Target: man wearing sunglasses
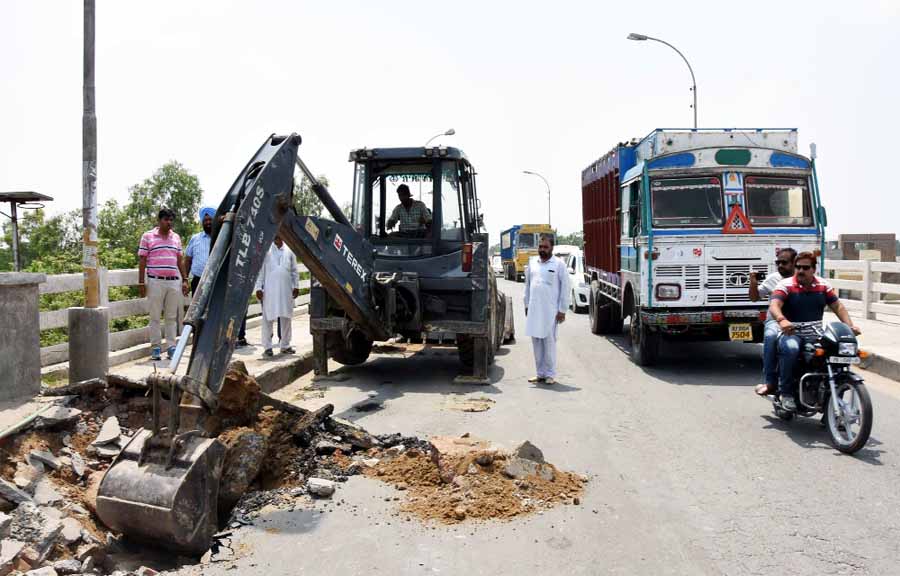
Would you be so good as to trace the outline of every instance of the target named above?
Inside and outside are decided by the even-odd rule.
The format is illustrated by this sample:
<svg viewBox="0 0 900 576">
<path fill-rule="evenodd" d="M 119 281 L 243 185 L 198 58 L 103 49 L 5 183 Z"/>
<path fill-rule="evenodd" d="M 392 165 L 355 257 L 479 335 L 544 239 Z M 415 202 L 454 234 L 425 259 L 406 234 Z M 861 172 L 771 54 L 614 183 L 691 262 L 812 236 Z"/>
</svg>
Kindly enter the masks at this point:
<svg viewBox="0 0 900 576">
<path fill-rule="evenodd" d="M 763 383 L 756 386 L 755 390 L 756 394 L 763 396 L 776 393 L 778 379 L 777 352 L 777 339 L 781 331 L 770 310 L 765 323 L 763 346 Z M 754 302 L 769 298 L 777 286 L 782 280 L 792 277 L 794 273 L 794 263 L 797 253 L 793 248 L 782 248 L 778 253 L 775 263 L 777 267 L 777 271 L 770 274 L 760 284 L 757 274 L 750 274 L 749 297 Z"/>
<path fill-rule="evenodd" d="M 796 411 L 796 405 L 791 389 L 794 368 L 801 349 L 802 341 L 800 336 L 796 334 L 794 322 L 821 322 L 826 305 L 837 315 L 840 321 L 850 326 L 854 333 L 858 335 L 861 331 L 853 324 L 846 309 L 840 301 L 832 287 L 822 278 L 815 275 L 817 256 L 811 252 L 800 252 L 794 262 L 795 273 L 793 277 L 783 280 L 772 293 L 769 309 L 782 331 L 782 336 L 778 342 L 779 380 L 779 390 L 782 406 L 785 410 Z"/>
</svg>

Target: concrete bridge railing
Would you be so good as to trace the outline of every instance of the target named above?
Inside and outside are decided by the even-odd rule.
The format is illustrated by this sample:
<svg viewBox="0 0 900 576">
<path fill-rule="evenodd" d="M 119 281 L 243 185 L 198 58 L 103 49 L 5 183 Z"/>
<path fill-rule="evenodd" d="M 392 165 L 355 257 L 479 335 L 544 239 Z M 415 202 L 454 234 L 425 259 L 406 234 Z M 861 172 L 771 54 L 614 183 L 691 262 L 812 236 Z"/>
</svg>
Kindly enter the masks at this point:
<svg viewBox="0 0 900 576">
<path fill-rule="evenodd" d="M 146 298 L 136 298 L 109 302 L 109 287 L 136 286 L 138 282 L 138 269 L 112 270 L 101 269 L 100 278 L 100 293 L 101 305 L 109 308 L 109 319 L 148 314 L 148 304 Z M 45 282 L 39 284 L 39 294 L 53 294 L 83 290 L 83 274 L 74 274 L 48 275 Z M 149 326 L 109 333 L 110 351 L 118 351 L 150 342 Z M 40 348 L 41 367 L 68 361 L 69 343 L 62 343 Z M 40 330 L 64 327 L 68 326 L 68 309 L 39 312 Z M 248 309 L 248 317 L 254 317 L 261 314 L 260 304 L 253 304 Z M 300 280 L 300 288 L 309 288 L 310 280 Z M 306 298 L 302 297 L 297 300 L 298 305 L 306 303 Z M 184 303 L 185 307 L 189 304 L 190 298 L 186 297 Z M 305 267 L 299 266 L 301 273 L 306 271 Z"/>
<path fill-rule="evenodd" d="M 862 260 L 826 260 L 829 281 L 835 289 L 842 292 L 841 297 L 850 314 L 867 319 L 877 319 L 878 315 L 896 316 L 892 321 L 900 321 L 900 263 Z M 894 282 L 881 281 L 890 279 Z"/>
</svg>

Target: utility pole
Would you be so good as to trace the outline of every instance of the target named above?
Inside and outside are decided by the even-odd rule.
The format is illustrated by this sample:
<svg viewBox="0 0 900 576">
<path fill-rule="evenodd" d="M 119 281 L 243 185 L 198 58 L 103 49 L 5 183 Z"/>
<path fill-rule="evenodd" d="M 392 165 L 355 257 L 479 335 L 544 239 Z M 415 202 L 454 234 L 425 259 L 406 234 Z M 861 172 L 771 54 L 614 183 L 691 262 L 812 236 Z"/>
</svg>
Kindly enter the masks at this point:
<svg viewBox="0 0 900 576">
<path fill-rule="evenodd" d="M 83 87 L 83 153 L 82 176 L 83 212 L 83 256 L 85 308 L 97 308 L 100 304 L 99 290 L 97 212 L 97 148 L 94 81 L 95 73 L 95 0 L 84 0 L 84 40 Z"/>
<path fill-rule="evenodd" d="M 95 0 L 84 0 L 83 123 L 82 191 L 83 195 L 83 259 L 85 306 L 69 308 L 68 321 L 69 349 L 69 380 L 76 382 L 104 376 L 109 368 L 109 309 L 100 305 L 100 282 L 98 258 L 97 189 L 97 150 L 94 79 L 95 75 Z"/>
</svg>

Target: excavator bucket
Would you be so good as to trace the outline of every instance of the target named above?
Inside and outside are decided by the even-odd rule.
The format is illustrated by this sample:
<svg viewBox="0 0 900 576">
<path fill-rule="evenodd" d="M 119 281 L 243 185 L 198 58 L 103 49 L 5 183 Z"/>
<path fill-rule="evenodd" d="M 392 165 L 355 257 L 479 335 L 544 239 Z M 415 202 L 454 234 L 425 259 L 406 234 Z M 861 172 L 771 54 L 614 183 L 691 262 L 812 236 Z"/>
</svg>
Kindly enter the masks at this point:
<svg viewBox="0 0 900 576">
<path fill-rule="evenodd" d="M 101 521 L 110 528 L 139 540 L 154 543 L 162 547 L 197 556 L 207 550 L 217 529 L 217 506 L 218 490 L 224 459 L 225 448 L 218 440 L 197 435 L 188 436 L 176 442 L 176 451 L 164 446 L 154 446 L 153 431 L 141 429 L 123 449 L 108 470 L 99 487 L 96 510 Z"/>
</svg>

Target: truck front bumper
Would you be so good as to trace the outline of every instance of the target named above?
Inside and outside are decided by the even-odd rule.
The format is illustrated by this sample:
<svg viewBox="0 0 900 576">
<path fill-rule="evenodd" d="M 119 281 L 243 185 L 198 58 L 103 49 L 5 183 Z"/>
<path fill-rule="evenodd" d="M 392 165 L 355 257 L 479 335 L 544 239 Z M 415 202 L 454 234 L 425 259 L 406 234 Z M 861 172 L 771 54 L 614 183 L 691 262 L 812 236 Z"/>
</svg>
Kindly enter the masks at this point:
<svg viewBox="0 0 900 576">
<path fill-rule="evenodd" d="M 704 326 L 725 325 L 740 322 L 755 324 L 760 324 L 765 322 L 767 314 L 767 309 L 718 309 L 704 310 L 689 309 L 685 310 L 641 311 L 641 322 L 649 326 L 664 327 Z"/>
</svg>

